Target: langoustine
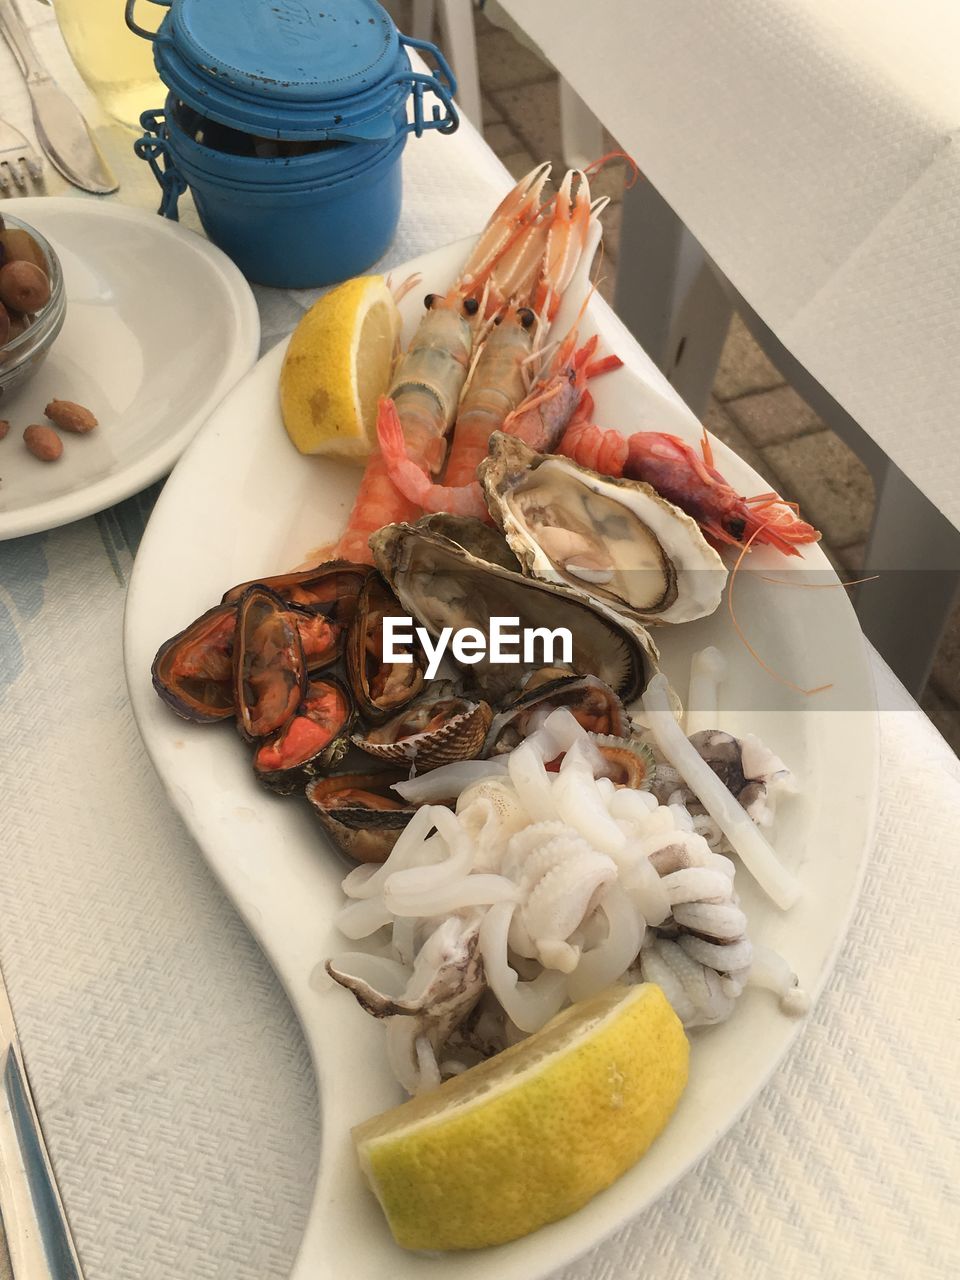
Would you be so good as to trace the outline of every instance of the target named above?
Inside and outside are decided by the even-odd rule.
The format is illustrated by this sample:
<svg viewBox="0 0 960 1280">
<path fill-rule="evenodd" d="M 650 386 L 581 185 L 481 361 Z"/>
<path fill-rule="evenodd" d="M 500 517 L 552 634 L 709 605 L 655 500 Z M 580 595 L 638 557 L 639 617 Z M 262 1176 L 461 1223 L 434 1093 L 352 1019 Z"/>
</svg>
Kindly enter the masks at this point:
<svg viewBox="0 0 960 1280">
<path fill-rule="evenodd" d="M 797 545 L 819 541 L 820 532 L 799 517 L 777 493 L 769 492 L 746 498 L 738 493 L 716 468 L 706 432 L 701 443 L 702 455 L 679 437 L 665 433 L 641 431 L 626 437 L 615 429 L 604 429 L 582 417 L 564 433 L 556 451 L 584 466 L 606 475 L 645 481 L 671 502 L 696 519 L 707 538 L 717 547 L 750 545 L 754 541 L 771 545 L 786 555 L 798 555 Z"/>
</svg>

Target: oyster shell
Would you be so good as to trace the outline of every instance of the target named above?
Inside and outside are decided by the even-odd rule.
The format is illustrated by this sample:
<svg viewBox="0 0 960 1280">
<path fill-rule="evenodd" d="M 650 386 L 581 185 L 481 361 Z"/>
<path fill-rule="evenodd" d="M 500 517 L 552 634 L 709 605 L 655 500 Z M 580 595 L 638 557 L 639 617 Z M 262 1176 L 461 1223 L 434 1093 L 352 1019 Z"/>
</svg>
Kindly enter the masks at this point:
<svg viewBox="0 0 960 1280">
<path fill-rule="evenodd" d="M 489 509 L 527 573 L 545 582 L 563 584 L 646 622 L 687 622 L 713 613 L 719 604 L 728 573 L 718 553 L 707 544 L 696 522 L 643 482 L 605 477 L 580 467 L 566 457 L 538 454 L 516 438 L 497 432 L 491 437 L 490 452 L 478 469 Z"/>
<path fill-rule="evenodd" d="M 385 861 L 404 828 L 416 811 L 416 806 L 404 802 L 389 791 L 393 783 L 403 780 L 407 775 L 405 770 L 385 770 L 377 773 L 344 773 L 316 779 L 306 787 L 306 797 L 327 833 L 342 852 L 359 862 L 381 862 Z"/>
<path fill-rule="evenodd" d="M 443 535 L 480 559 L 513 571 L 520 570 L 520 563 L 501 532 L 475 517 L 455 515 L 448 513 L 438 513 L 423 517 L 413 526 Z"/>
<path fill-rule="evenodd" d="M 474 627 L 489 640 L 491 617 L 506 617 L 522 632 L 553 632 L 562 627 L 570 631 L 572 642 L 572 664 L 577 673 L 596 675 L 628 701 L 644 688 L 659 656 L 646 630 L 637 622 L 617 615 L 567 586 L 545 583 L 478 558 L 450 539 L 427 528 L 395 523 L 372 534 L 370 544 L 379 568 L 394 589 L 402 605 L 434 636 L 446 628 Z M 486 654 L 468 668 L 472 679 L 493 702 L 515 690 L 523 669 L 544 665 L 542 646 L 533 662 L 493 663 Z"/>
<path fill-rule="evenodd" d="M 480 753 L 494 713 L 488 703 L 459 696 L 451 682 L 435 682 L 428 694 L 412 703 L 403 711 L 382 725 L 353 736 L 353 742 L 370 755 L 399 764 L 413 765 L 421 773 L 455 761 L 476 758 Z"/>
</svg>

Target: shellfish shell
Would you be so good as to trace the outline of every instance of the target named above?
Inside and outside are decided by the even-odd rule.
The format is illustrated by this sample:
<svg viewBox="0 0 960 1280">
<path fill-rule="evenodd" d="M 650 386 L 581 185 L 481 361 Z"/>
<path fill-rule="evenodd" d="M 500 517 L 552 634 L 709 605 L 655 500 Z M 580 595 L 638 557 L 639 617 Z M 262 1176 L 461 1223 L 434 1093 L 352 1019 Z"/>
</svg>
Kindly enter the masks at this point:
<svg viewBox="0 0 960 1280">
<path fill-rule="evenodd" d="M 441 687 L 414 702 L 398 715 L 363 735 L 355 734 L 352 741 L 367 753 L 383 760 L 414 767 L 420 773 L 457 761 L 476 758 L 480 754 L 493 717 L 492 709 L 487 702 L 470 700 L 456 695 L 452 689 Z"/>
<path fill-rule="evenodd" d="M 606 477 L 582 467 L 565 457 L 537 453 L 515 437 L 493 433 L 489 453 L 477 470 L 490 511 L 527 573 L 540 580 L 567 586 L 645 622 L 687 622 L 713 613 L 719 605 L 727 573 L 719 554 L 707 543 L 696 522 L 642 481 Z"/>
<path fill-rule="evenodd" d="M 389 792 L 391 785 L 407 776 L 405 770 L 386 770 L 376 773 L 343 773 L 315 779 L 306 787 L 306 798 L 329 836 L 341 851 L 358 862 L 384 862 L 415 811 L 417 806 L 407 805 Z"/>
</svg>

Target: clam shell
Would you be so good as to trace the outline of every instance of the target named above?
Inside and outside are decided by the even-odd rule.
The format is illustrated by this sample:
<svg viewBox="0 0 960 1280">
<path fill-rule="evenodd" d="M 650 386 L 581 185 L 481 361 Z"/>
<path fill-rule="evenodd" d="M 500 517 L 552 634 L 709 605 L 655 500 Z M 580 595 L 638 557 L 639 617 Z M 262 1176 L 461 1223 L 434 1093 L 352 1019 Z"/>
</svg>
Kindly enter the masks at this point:
<svg viewBox="0 0 960 1280">
<path fill-rule="evenodd" d="M 419 774 L 453 762 L 475 758 L 480 755 L 494 713 L 488 703 L 433 692 L 410 705 L 404 712 L 364 735 L 354 734 L 353 743 L 369 754 L 383 760 L 415 767 Z M 439 718 L 443 722 L 427 730 L 418 729 L 417 726 Z"/>
<path fill-rule="evenodd" d="M 446 537 L 428 529 L 396 523 L 379 530 L 369 540 L 379 568 L 394 589 L 405 611 L 415 616 L 430 633 L 437 636 L 444 627 L 474 626 L 489 638 L 491 617 L 517 618 L 521 633 L 568 628 L 572 639 L 572 665 L 578 673 L 595 675 L 628 700 L 642 690 L 660 655 L 644 627 L 630 618 L 625 618 L 565 586 L 544 583 L 477 558 Z M 524 669 L 544 665 L 545 656 L 541 647 L 532 663 L 494 663 L 486 656 L 468 668 L 470 677 L 493 702 L 515 690 Z"/>
<path fill-rule="evenodd" d="M 315 779 L 306 787 L 306 798 L 329 836 L 340 850 L 358 862 L 384 862 L 403 830 L 416 811 L 416 806 L 405 804 L 389 794 L 389 787 L 407 776 L 406 770 L 387 770 L 377 773 L 346 773 Z M 342 803 L 337 799 L 344 792 L 351 792 L 350 803 Z M 373 802 L 385 798 L 390 807 L 380 808 Z"/>
<path fill-rule="evenodd" d="M 477 470 L 491 513 L 527 573 L 543 581 L 562 584 L 644 622 L 684 622 L 712 614 L 719 605 L 727 574 L 719 554 L 707 543 L 697 523 L 644 482 L 606 477 L 582 467 L 565 457 L 537 453 L 515 437 L 493 433 L 489 453 Z"/>
<path fill-rule="evenodd" d="M 629 730 L 629 718 L 621 700 L 607 684 L 592 676 L 563 675 L 541 682 L 533 679 L 519 696 L 503 709 L 492 721 L 483 750 L 483 756 L 502 754 L 511 750 L 527 735 L 527 723 L 543 708 L 567 707 L 586 728 L 595 728 L 601 722 L 607 733 L 612 734 L 619 740 Z"/>
</svg>

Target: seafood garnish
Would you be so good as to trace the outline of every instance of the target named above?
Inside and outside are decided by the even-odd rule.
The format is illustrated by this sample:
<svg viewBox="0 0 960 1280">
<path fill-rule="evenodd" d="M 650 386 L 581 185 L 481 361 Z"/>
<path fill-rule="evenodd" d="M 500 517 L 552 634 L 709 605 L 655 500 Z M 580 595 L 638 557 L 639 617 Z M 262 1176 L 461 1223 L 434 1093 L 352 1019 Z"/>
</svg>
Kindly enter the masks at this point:
<svg viewBox="0 0 960 1280">
<path fill-rule="evenodd" d="M 606 761 L 595 740 L 564 706 L 554 710 L 510 753 L 488 762 L 502 770 L 479 778 L 461 789 L 455 812 L 428 804 L 419 809 L 382 867 L 355 869 L 342 884 L 349 901 L 338 921 L 348 938 L 370 937 L 391 926 L 392 948 L 377 953 L 376 964 L 390 962 L 394 995 L 381 994 L 359 975 L 357 961 L 330 969 L 375 1016 L 419 1018 L 422 1022 L 397 1031 L 390 1056 L 399 1080 L 411 1091 L 428 1087 L 456 1066 L 455 1055 L 464 1044 L 475 1052 L 468 1028 L 445 1052 L 444 1038 L 484 993 L 484 1019 L 506 1042 L 538 1030 L 569 1001 L 585 1000 L 616 981 L 658 981 L 686 1025 L 718 1022 L 728 1017 L 749 979 L 754 952 L 734 886 L 734 862 L 710 849 L 682 805 L 662 805 L 652 793 L 617 784 L 603 772 Z M 419 994 L 446 970 L 427 946 L 444 924 L 450 928 L 452 974 L 469 963 L 457 939 L 477 937 L 478 987 L 453 982 L 453 1013 L 448 983 L 439 982 L 434 1005 Z M 765 954 L 759 982 L 787 997 L 782 1007 L 800 1013 L 804 1005 L 787 964 Z M 547 772 L 546 764 L 560 758 L 558 773 Z"/>
<path fill-rule="evenodd" d="M 645 483 L 604 477 L 565 458 L 535 452 L 518 440 L 498 432 L 491 438 L 489 455 L 480 465 L 479 474 L 491 513 L 527 572 L 544 581 L 565 583 L 645 622 L 684 622 L 708 615 L 717 609 L 728 574 L 717 552 L 706 543 L 695 521 Z"/>
</svg>

